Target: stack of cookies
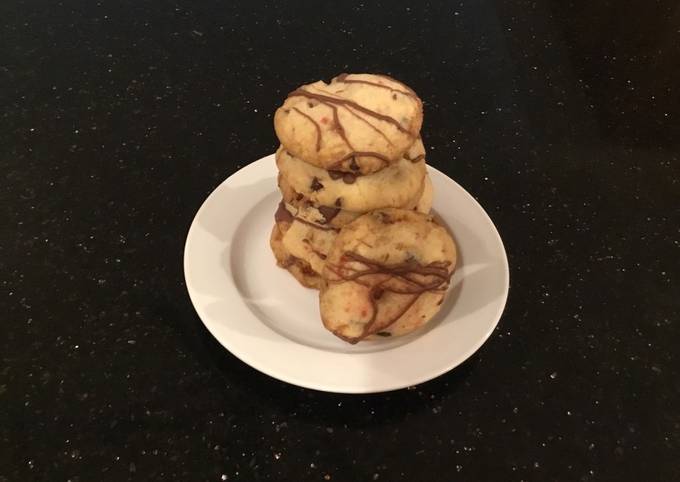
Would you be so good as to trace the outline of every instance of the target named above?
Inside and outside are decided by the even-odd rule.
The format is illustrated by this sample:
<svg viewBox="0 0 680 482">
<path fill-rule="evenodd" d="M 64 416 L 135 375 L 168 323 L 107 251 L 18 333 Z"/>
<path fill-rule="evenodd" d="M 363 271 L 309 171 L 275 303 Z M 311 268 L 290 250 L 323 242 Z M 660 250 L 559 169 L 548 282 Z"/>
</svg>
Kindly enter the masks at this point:
<svg viewBox="0 0 680 482">
<path fill-rule="evenodd" d="M 289 94 L 283 105 L 276 112 L 274 120 L 276 133 L 281 143 L 276 155 L 278 183 L 282 196 L 276 215 L 270 243 L 279 265 L 287 269 L 304 286 L 321 290 L 322 300 L 331 285 L 345 277 L 336 265 L 329 266 L 328 262 L 340 233 L 347 227 L 361 222 L 362 215 L 383 213 L 381 220 L 395 220 L 408 226 L 416 219 L 426 223 L 433 220 L 413 213 L 429 213 L 432 202 L 432 189 L 425 163 L 425 149 L 420 137 L 423 114 L 421 100 L 409 87 L 389 77 L 371 74 L 342 74 L 328 83 L 320 81 L 300 87 Z M 436 280 L 446 271 L 441 284 L 428 274 L 417 275 L 398 289 L 412 294 L 432 284 L 438 290 L 447 284 L 456 261 L 453 247 L 453 262 L 448 270 L 438 270 Z M 322 301 L 322 318 L 329 329 L 347 341 L 355 342 L 377 332 L 375 319 L 370 320 L 369 327 L 331 328 L 334 322 L 325 320 Z M 411 259 L 401 263 L 401 270 L 414 266 Z M 361 286 L 371 284 L 358 275 L 354 279 Z M 356 257 L 352 269 L 363 270 L 355 263 L 361 263 Z M 385 246 L 395 244 L 391 240 L 380 240 Z M 381 270 L 374 266 L 370 271 L 374 274 Z M 377 223 L 386 228 L 391 223 Z M 341 253 L 339 261 L 346 262 Z"/>
</svg>

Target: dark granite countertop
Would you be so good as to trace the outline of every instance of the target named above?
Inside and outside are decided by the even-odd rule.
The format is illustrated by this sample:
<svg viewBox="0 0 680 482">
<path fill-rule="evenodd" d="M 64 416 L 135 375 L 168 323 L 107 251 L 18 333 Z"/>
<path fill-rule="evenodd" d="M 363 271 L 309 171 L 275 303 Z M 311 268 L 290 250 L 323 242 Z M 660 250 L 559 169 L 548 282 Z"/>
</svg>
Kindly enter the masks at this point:
<svg viewBox="0 0 680 482">
<path fill-rule="evenodd" d="M 3 326 L 0 342 L 0 481 L 207 480 L 375 481 L 476 480 L 523 481 L 680 480 L 680 262 L 680 9 L 675 1 L 523 1 L 385 2 L 308 2 L 295 7 L 284 2 L 82 1 L 37 2 L 8 0 L 0 4 L 0 220 L 0 304 Z M 192 218 L 207 194 L 236 169 L 275 150 L 272 113 L 285 94 L 299 84 L 344 71 L 384 72 L 408 82 L 426 102 L 424 136 L 431 162 L 473 193 L 495 221 L 505 241 L 511 269 L 511 290 L 505 314 L 491 339 L 466 363 L 440 378 L 408 390 L 366 397 L 328 394 L 294 387 L 262 375 L 230 355 L 204 328 L 187 297 L 182 270 L 183 243 Z"/>
</svg>

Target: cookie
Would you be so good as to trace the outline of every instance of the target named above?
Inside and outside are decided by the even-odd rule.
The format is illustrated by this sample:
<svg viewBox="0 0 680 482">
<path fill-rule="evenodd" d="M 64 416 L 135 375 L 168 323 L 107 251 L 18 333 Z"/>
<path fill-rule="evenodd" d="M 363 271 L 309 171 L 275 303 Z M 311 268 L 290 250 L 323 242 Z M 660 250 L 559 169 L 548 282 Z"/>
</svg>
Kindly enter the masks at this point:
<svg viewBox="0 0 680 482">
<path fill-rule="evenodd" d="M 340 228 L 365 213 L 351 211 L 332 206 L 320 206 L 313 203 L 302 195 L 294 191 L 283 177 L 279 175 L 279 187 L 282 193 L 286 208 L 293 216 L 303 221 L 322 227 L 327 227 Z M 433 198 L 433 188 L 429 175 L 426 175 L 422 191 L 417 199 L 411 200 L 405 205 L 399 207 L 405 209 L 412 209 L 426 214 L 430 212 Z"/>
<path fill-rule="evenodd" d="M 434 193 L 433 186 L 428 173 L 425 178 L 424 187 L 422 194 L 417 203 L 414 209 L 418 212 L 425 214 L 429 214 L 432 208 Z"/>
<path fill-rule="evenodd" d="M 408 333 L 428 322 L 438 311 L 448 288 L 455 267 L 457 254 L 455 243 L 445 228 L 436 223 L 433 217 L 409 210 L 393 209 L 381 209 L 363 215 L 341 229 L 327 257 L 323 273 L 326 283 L 320 293 L 320 311 L 324 326 L 339 337 L 353 344 L 371 335 L 396 336 Z"/>
<path fill-rule="evenodd" d="M 293 256 L 287 252 L 283 245 L 282 240 L 283 236 L 278 226 L 274 223 L 270 238 L 270 246 L 274 254 L 277 261 L 277 265 L 289 271 L 298 282 L 306 287 L 319 290 L 322 286 L 324 282 L 320 275 L 314 271 L 308 263 L 300 259 Z"/>
<path fill-rule="evenodd" d="M 325 170 L 307 163 L 293 156 L 283 146 L 276 152 L 276 162 L 281 175 L 293 190 L 315 204 L 323 206 L 334 207 L 357 212 L 365 212 L 380 208 L 405 206 L 411 200 L 418 199 L 423 188 L 423 182 L 427 171 L 424 158 L 424 148 L 420 140 L 403 157 L 393 164 L 373 174 L 358 176 L 351 174 Z"/>
<path fill-rule="evenodd" d="M 363 174 L 376 172 L 398 160 L 401 156 L 415 141 L 419 134 L 423 119 L 422 102 L 412 90 L 400 82 L 386 76 L 371 74 L 341 74 L 328 84 L 322 81 L 302 86 L 290 93 L 284 103 L 276 112 L 274 118 L 274 127 L 279 140 L 293 156 L 324 169 Z"/>
<path fill-rule="evenodd" d="M 278 184 L 286 207 L 293 216 L 302 220 L 318 226 L 339 228 L 350 222 L 362 214 L 347 210 L 334 206 L 321 206 L 315 204 L 301 194 L 296 192 L 285 179 L 279 173 Z"/>
<path fill-rule="evenodd" d="M 308 263 L 313 270 L 320 275 L 323 270 L 326 257 L 337 235 L 338 230 L 330 228 L 317 226 L 292 217 L 281 202 L 275 216 L 276 223 L 282 235 L 282 244 L 286 251 L 293 256 Z M 281 209 L 286 213 L 280 213 Z"/>
</svg>

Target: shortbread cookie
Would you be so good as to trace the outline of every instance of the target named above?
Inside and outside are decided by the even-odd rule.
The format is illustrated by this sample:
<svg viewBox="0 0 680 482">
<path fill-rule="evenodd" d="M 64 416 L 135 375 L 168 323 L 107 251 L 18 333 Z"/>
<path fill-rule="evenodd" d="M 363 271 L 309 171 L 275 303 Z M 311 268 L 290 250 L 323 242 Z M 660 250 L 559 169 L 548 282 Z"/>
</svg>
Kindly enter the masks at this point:
<svg viewBox="0 0 680 482">
<path fill-rule="evenodd" d="M 365 213 L 351 211 L 333 206 L 321 206 L 315 204 L 301 194 L 294 191 L 282 176 L 279 176 L 279 187 L 282 193 L 286 208 L 295 217 L 303 221 L 322 227 L 327 227 L 340 228 Z M 427 214 L 429 213 L 432 206 L 433 196 L 433 189 L 430 177 L 426 175 L 423 189 L 417 199 L 411 200 L 403 206 L 397 206 L 403 209 L 412 209 Z"/>
<path fill-rule="evenodd" d="M 406 155 L 393 164 L 370 175 L 360 176 L 321 169 L 296 158 L 282 146 L 276 153 L 276 161 L 281 175 L 293 190 L 315 204 L 325 206 L 334 207 L 357 212 L 365 212 L 380 208 L 406 206 L 410 201 L 417 200 L 422 192 L 426 169 L 423 144 L 419 140 Z"/>
<path fill-rule="evenodd" d="M 418 137 L 423 118 L 422 102 L 408 86 L 386 76 L 371 74 L 342 74 L 327 84 L 321 81 L 302 86 L 289 94 L 285 102 L 275 113 L 274 122 L 276 133 L 280 141 L 293 156 L 324 169 L 363 174 L 375 172 L 397 161 Z"/>
</svg>

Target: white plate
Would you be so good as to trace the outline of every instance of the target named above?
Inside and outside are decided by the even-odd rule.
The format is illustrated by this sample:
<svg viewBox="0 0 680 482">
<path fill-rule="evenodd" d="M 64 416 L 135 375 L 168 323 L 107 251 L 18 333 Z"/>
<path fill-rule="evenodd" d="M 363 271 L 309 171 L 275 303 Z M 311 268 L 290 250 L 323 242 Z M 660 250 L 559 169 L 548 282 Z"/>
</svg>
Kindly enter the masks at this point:
<svg viewBox="0 0 680 482">
<path fill-rule="evenodd" d="M 353 346 L 342 341 L 323 328 L 319 315 L 317 291 L 304 288 L 285 270 L 278 267 L 269 246 L 269 238 L 274 221 L 273 216 L 280 198 L 277 188 L 274 156 L 270 155 L 241 169 L 215 189 L 200 208 L 189 230 L 185 246 L 184 265 L 186 285 L 195 309 L 209 331 L 228 350 L 250 366 L 273 377 L 296 385 L 325 391 L 347 393 L 366 393 L 387 391 L 411 386 L 434 378 L 456 367 L 476 351 L 492 333 L 502 313 L 508 295 L 509 277 L 507 259 L 501 239 L 492 222 L 478 203 L 460 186 L 441 172 L 429 167 L 434 189 L 434 210 L 448 226 L 458 246 L 459 257 L 450 292 L 439 314 L 422 329 L 405 337 L 362 342 Z"/>
</svg>

